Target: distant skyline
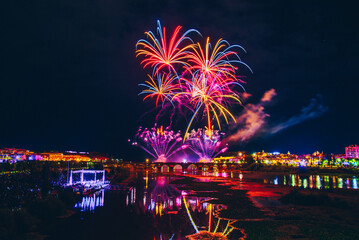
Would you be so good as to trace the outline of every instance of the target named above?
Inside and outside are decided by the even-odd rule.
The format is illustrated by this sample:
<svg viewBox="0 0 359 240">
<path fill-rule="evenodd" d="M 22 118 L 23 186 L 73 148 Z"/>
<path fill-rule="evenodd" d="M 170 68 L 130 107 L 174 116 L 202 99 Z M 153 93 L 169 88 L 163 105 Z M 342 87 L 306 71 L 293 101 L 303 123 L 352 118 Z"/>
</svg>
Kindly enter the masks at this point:
<svg viewBox="0 0 359 240">
<path fill-rule="evenodd" d="M 329 153 L 344 153 L 346 145 L 359 144 L 359 126 L 356 112 L 359 106 L 357 69 L 359 64 L 359 32 L 355 6 L 335 1 L 242 1 L 188 1 L 115 1 L 109 2 L 97 1 L 52 1 L 37 0 L 29 2 L 25 1 L 21 4 L 10 2 L 4 4 L 4 28 L 3 39 L 2 90 L 0 96 L 0 147 L 24 148 L 37 151 L 52 150 L 64 151 L 69 150 L 104 153 L 128 160 L 141 160 L 147 155 L 129 144 L 128 139 L 133 138 L 139 126 L 152 127 L 155 121 L 155 105 L 148 101 L 143 102 L 139 94 L 142 89 L 138 84 L 144 81 L 148 72 L 143 70 L 135 56 L 135 45 L 138 40 L 145 37 L 144 32 L 150 30 L 155 31 L 157 19 L 171 31 L 179 24 L 185 29 L 194 28 L 215 41 L 221 37 L 233 44 L 238 44 L 244 47 L 248 53 L 241 53 L 241 57 L 253 70 L 253 74 L 245 73 L 245 89 L 250 95 L 243 106 L 234 106 L 233 111 L 243 124 L 235 126 L 232 121 L 224 130 L 228 136 L 237 133 L 241 140 L 232 141 L 230 150 L 294 152 L 298 154 L 311 153 L 317 150 Z M 245 125 L 245 119 L 256 112 L 258 126 Z M 176 119 L 175 130 L 184 130 L 186 118 Z M 248 127 L 254 134 L 244 137 L 239 132 L 242 127 Z M 268 101 L 263 101 L 265 93 L 275 92 Z M 258 112 L 259 106 L 264 108 Z"/>
</svg>

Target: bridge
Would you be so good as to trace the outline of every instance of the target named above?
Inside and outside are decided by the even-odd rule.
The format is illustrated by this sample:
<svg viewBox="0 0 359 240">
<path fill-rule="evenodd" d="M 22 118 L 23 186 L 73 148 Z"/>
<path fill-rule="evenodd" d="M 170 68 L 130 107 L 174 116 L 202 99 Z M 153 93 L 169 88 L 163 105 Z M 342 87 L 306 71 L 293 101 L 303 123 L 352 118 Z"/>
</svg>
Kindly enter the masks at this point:
<svg viewBox="0 0 359 240">
<path fill-rule="evenodd" d="M 202 162 L 194 163 L 167 162 L 165 163 L 134 163 L 124 162 L 117 166 L 127 168 L 131 170 L 146 170 L 153 171 L 157 172 L 157 171 L 165 173 L 172 172 L 184 172 L 205 171 L 216 171 L 231 170 L 235 170 L 239 169 L 240 164 L 236 163 L 200 163 Z"/>
</svg>

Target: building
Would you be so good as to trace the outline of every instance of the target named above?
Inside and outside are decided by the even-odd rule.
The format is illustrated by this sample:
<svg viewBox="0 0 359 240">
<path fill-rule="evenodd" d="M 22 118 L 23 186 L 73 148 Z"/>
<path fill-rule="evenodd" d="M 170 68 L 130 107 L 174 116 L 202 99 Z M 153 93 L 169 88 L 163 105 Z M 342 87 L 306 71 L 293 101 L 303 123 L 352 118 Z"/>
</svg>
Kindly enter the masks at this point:
<svg viewBox="0 0 359 240">
<path fill-rule="evenodd" d="M 63 153 L 41 153 L 41 155 L 44 161 L 62 161 L 63 157 Z"/>
<path fill-rule="evenodd" d="M 346 158 L 351 158 L 351 159 L 355 158 L 359 158 L 359 146 L 355 145 L 350 145 L 352 146 L 349 146 L 345 148 L 346 154 Z"/>
<path fill-rule="evenodd" d="M 105 162 L 109 160 L 109 158 L 101 155 L 100 153 L 79 152 L 73 151 L 67 151 L 63 153 L 61 152 L 50 152 L 36 153 L 32 151 L 24 149 L 10 148 L 0 148 L 0 163 L 13 163 L 23 161 L 66 161 L 89 162 Z"/>
<path fill-rule="evenodd" d="M 93 162 L 106 162 L 110 159 L 108 157 L 98 156 L 92 156 L 91 159 Z"/>
<path fill-rule="evenodd" d="M 62 160 L 65 161 L 76 161 L 81 162 L 85 161 L 87 162 L 92 160 L 88 157 L 89 156 L 78 154 L 64 154 Z"/>
<path fill-rule="evenodd" d="M 7 148 L 2 148 L 4 149 L 0 149 L 0 162 L 17 162 L 27 160 L 27 158 L 30 154 L 31 155 L 35 153 L 25 149 Z"/>
<path fill-rule="evenodd" d="M 32 155 L 28 155 L 27 158 L 28 161 L 42 161 L 43 159 L 43 157 L 39 154 L 30 154 Z"/>
</svg>

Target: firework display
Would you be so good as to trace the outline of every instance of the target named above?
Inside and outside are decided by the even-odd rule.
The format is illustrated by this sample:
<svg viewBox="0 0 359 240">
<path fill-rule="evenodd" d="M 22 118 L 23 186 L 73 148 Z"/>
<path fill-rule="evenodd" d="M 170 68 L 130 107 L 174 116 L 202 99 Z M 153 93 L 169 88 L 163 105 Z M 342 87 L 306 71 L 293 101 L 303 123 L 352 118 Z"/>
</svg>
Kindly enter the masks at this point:
<svg viewBox="0 0 359 240">
<path fill-rule="evenodd" d="M 162 126 L 158 128 L 155 126 L 150 129 L 140 127 L 136 135 L 136 141 L 131 143 L 132 145 L 139 146 L 148 153 L 155 158 L 155 162 L 167 162 L 168 158 L 178 151 L 186 148 L 188 146 L 182 144 L 182 139 L 180 131 L 176 133 L 168 127 L 164 130 Z"/>
<path fill-rule="evenodd" d="M 230 118 L 236 121 L 228 107 L 234 103 L 241 103 L 240 90 L 244 90 L 242 85 L 243 81 L 238 76 L 238 64 L 250 69 L 239 57 L 235 49 L 244 50 L 240 45 L 231 45 L 223 39 L 219 39 L 212 49 L 209 36 L 203 47 L 199 42 L 195 43 L 189 36 L 190 34 L 201 36 L 197 30 L 191 29 L 182 34 L 181 33 L 182 26 L 177 26 L 171 36 L 167 37 L 166 28 L 161 26 L 159 20 L 157 23 L 157 35 L 151 31 L 145 32 L 147 39 L 142 39 L 137 42 L 136 48 L 136 56 L 143 58 L 141 62 L 144 68 L 152 68 L 152 76 L 149 75 L 150 80 L 140 86 L 147 88 L 140 93 L 145 95 L 144 100 L 149 99 L 155 100 L 156 106 L 160 103 L 164 104 L 169 103 L 175 107 L 179 107 L 183 105 L 192 112 L 191 118 L 187 127 L 186 134 L 189 130 L 195 118 L 206 117 L 208 133 L 211 134 L 213 127 L 212 121 L 215 121 L 221 130 L 220 119 L 223 116 L 227 124 Z M 185 134 L 184 141 L 187 135 Z"/>
<path fill-rule="evenodd" d="M 197 131 L 193 130 L 191 131 L 187 134 L 186 143 L 192 151 L 198 155 L 200 163 L 201 162 L 209 162 L 213 159 L 212 158 L 217 156 L 217 155 L 226 151 L 228 147 L 223 147 L 221 142 L 221 138 L 222 138 L 224 134 L 223 133 L 219 133 L 219 131 L 214 131 L 213 130 L 211 134 L 205 133 L 209 131 L 205 131 L 202 129 L 198 129 Z"/>
</svg>

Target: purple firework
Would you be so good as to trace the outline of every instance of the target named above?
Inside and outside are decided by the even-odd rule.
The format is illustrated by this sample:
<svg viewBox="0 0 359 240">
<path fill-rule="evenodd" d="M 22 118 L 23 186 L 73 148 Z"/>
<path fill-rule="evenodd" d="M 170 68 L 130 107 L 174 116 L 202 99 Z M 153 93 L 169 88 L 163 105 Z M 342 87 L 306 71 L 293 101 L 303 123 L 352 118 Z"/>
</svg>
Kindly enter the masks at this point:
<svg viewBox="0 0 359 240">
<path fill-rule="evenodd" d="M 132 143 L 132 145 L 139 146 L 148 153 L 155 158 L 155 162 L 167 162 L 168 158 L 178 151 L 186 148 L 187 146 L 182 144 L 182 139 L 180 131 L 176 133 L 168 127 L 164 130 L 162 126 L 157 128 L 156 124 L 153 128 L 149 129 L 140 127 L 136 135 L 136 140 L 138 141 Z"/>
<path fill-rule="evenodd" d="M 222 146 L 221 139 L 223 138 L 224 134 L 219 132 L 218 130 L 214 130 L 211 134 L 207 134 L 206 131 L 200 128 L 200 129 L 189 132 L 186 139 L 186 142 L 191 150 L 199 156 L 199 161 L 202 162 L 209 162 L 215 157 L 219 154 L 225 152 L 228 148 Z"/>
</svg>

